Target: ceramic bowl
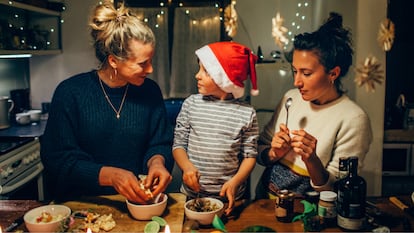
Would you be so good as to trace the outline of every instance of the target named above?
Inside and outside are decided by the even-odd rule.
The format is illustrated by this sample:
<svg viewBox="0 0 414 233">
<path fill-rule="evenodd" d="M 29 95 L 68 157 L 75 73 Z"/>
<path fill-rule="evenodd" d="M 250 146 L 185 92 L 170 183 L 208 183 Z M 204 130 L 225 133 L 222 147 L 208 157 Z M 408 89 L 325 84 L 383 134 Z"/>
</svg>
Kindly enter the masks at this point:
<svg viewBox="0 0 414 233">
<path fill-rule="evenodd" d="M 33 209 L 27 212 L 24 216 L 24 221 L 27 229 L 31 232 L 57 232 L 62 222 L 63 221 L 70 216 L 71 212 L 70 208 L 64 205 L 47 205 L 45 206 L 41 206 Z"/>
<path fill-rule="evenodd" d="M 30 118 L 30 114 L 25 112 L 23 113 L 17 113 L 15 116 L 16 123 L 20 124 L 21 125 L 26 125 L 30 123 L 31 122 Z"/>
<path fill-rule="evenodd" d="M 28 110 L 30 111 L 26 112 L 30 114 L 30 121 L 33 122 L 37 122 L 41 120 L 41 115 L 42 111 L 40 110 Z"/>
<path fill-rule="evenodd" d="M 210 197 L 202 197 L 204 198 L 199 198 L 202 203 L 203 206 L 207 206 L 204 208 L 214 209 L 210 211 L 201 211 L 203 210 L 198 211 L 193 208 L 190 207 L 194 205 L 194 199 L 190 200 L 186 202 L 184 208 L 186 217 L 191 220 L 195 220 L 201 225 L 209 225 L 211 224 L 216 214 L 220 218 L 223 213 L 224 209 L 224 205 L 222 201 L 218 199 Z"/>
<path fill-rule="evenodd" d="M 168 199 L 167 195 L 162 193 L 159 198 L 158 202 L 157 202 L 153 204 L 135 204 L 127 200 L 126 201 L 127 207 L 131 215 L 137 220 L 150 220 L 154 216 L 161 216 L 164 212 L 166 208 Z"/>
</svg>

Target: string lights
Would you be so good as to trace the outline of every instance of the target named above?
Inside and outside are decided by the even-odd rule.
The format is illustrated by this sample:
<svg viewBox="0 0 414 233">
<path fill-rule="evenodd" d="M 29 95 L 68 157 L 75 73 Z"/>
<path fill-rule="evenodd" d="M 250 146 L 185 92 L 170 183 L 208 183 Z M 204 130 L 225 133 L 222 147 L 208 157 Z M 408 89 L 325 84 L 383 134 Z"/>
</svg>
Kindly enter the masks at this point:
<svg viewBox="0 0 414 233">
<path fill-rule="evenodd" d="M 165 12 L 167 11 L 166 5 L 171 5 L 171 0 L 167 1 L 169 2 L 160 2 L 160 7 L 159 11 L 156 11 L 156 13 L 150 12 L 141 8 L 134 8 L 134 11 L 137 16 L 142 20 L 147 23 L 152 25 L 155 28 L 159 28 L 166 20 L 164 19 L 166 16 Z M 181 1 L 179 4 L 178 2 L 178 7 L 185 9 L 184 11 L 178 11 L 180 12 L 184 12 L 185 15 L 189 18 L 189 22 L 193 25 L 204 25 L 211 22 L 221 20 L 219 21 L 224 20 L 219 16 L 199 18 L 194 17 L 191 13 L 191 7 L 186 7 Z M 214 7 L 218 8 L 219 12 L 223 11 L 222 10 L 222 9 L 218 3 L 214 3 Z"/>
<path fill-rule="evenodd" d="M 58 38 L 55 31 L 59 23 L 63 24 L 65 19 L 61 18 L 56 23 L 51 25 L 37 24 L 34 23 L 28 26 L 24 23 L 31 20 L 26 19 L 25 11 L 18 11 L 9 13 L 7 25 L 9 29 L 7 30 L 11 33 L 13 40 L 9 42 L 12 49 L 31 50 L 40 50 L 57 47 L 58 45 L 51 41 L 55 38 Z M 15 2 L 10 0 L 7 2 L 11 6 L 15 4 Z M 62 6 L 62 11 L 65 11 L 65 6 Z M 22 4 L 17 2 L 16 4 Z"/>
<path fill-rule="evenodd" d="M 276 44 L 282 49 L 286 51 L 290 50 L 295 35 L 300 33 L 306 30 L 310 29 L 311 7 L 311 2 L 308 0 L 303 1 L 298 1 L 296 7 L 296 11 L 294 15 L 294 18 L 290 21 L 281 17 L 281 14 L 278 12 L 283 12 L 280 8 L 280 2 L 278 5 L 278 11 L 275 18 L 272 18 L 272 34 L 275 38 Z M 283 22 L 287 22 L 288 23 L 286 27 L 282 26 Z"/>
</svg>

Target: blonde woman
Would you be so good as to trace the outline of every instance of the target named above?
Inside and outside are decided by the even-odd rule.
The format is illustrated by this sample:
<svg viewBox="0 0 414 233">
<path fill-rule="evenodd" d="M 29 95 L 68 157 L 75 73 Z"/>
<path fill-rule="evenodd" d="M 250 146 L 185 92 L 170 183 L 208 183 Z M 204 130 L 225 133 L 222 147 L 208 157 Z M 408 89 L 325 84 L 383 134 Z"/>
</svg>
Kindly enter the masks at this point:
<svg viewBox="0 0 414 233">
<path fill-rule="evenodd" d="M 154 52 L 155 40 L 153 32 L 125 7 L 121 6 L 117 10 L 109 1 L 96 6 L 92 12 L 89 23 L 94 44 L 95 54 L 101 65 L 98 69 L 76 75 L 60 83 L 54 93 L 46 129 L 41 139 L 41 156 L 45 169 L 45 179 L 52 189 L 54 198 L 61 198 L 81 194 L 86 195 L 121 194 L 131 201 L 141 203 L 149 202 L 152 197 L 164 191 L 173 178 L 170 173 L 173 163 L 171 148 L 174 133 L 168 121 L 161 91 L 156 83 L 145 77 L 153 72 L 152 59 Z M 152 196 L 145 192 L 138 177 L 139 173 L 148 175 L 143 184 L 152 190 Z"/>
</svg>

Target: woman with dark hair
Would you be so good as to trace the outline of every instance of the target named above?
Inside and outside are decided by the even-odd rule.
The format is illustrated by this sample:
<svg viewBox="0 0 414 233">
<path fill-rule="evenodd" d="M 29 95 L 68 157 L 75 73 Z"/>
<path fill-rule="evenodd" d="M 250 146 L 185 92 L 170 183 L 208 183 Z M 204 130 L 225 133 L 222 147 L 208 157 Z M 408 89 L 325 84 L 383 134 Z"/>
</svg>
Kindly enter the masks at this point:
<svg viewBox="0 0 414 233">
<path fill-rule="evenodd" d="M 287 189 L 299 194 L 304 194 L 308 191 L 314 190 L 318 191 L 331 190 L 338 176 L 339 158 L 353 156 L 358 156 L 361 167 L 372 140 L 372 133 L 369 119 L 366 113 L 353 101 L 346 95 L 341 82 L 342 78 L 346 75 L 352 63 L 353 50 L 350 31 L 344 28 L 342 24 L 342 16 L 336 13 L 331 13 L 329 18 L 317 31 L 310 33 L 305 33 L 295 36 L 291 64 L 293 72 L 295 89 L 289 90 L 276 108 L 273 116 L 261 133 L 259 141 L 259 151 L 258 162 L 266 167 L 261 180 L 261 185 L 269 194 L 273 194 L 282 189 Z M 289 108 L 285 107 L 285 103 L 290 98 L 292 102 Z"/>
</svg>

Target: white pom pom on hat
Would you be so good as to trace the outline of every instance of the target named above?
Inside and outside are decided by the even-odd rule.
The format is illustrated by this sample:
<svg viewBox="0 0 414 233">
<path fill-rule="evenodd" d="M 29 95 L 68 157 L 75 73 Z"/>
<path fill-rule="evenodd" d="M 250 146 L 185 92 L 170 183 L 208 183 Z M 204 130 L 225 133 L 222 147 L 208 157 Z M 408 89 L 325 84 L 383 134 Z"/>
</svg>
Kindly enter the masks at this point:
<svg viewBox="0 0 414 233">
<path fill-rule="evenodd" d="M 204 67 L 218 86 L 225 92 L 233 94 L 234 98 L 241 98 L 244 94 L 244 82 L 250 75 L 251 86 L 252 88 L 250 94 L 253 96 L 257 96 L 259 92 L 257 85 L 257 79 L 255 67 L 258 57 L 247 47 L 235 42 L 226 41 L 222 42 L 218 42 L 207 45 L 195 51 L 197 56 L 200 60 Z"/>
</svg>

